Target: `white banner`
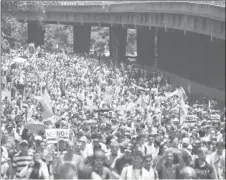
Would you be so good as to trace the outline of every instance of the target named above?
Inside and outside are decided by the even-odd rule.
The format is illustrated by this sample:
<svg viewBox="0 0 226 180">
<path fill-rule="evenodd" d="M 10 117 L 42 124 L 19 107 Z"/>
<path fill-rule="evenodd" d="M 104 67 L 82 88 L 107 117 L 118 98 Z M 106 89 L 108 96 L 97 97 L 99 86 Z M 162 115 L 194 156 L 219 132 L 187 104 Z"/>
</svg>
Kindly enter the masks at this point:
<svg viewBox="0 0 226 180">
<path fill-rule="evenodd" d="M 220 115 L 218 114 L 211 114 L 211 118 L 210 116 L 211 120 L 220 120 Z"/>
<path fill-rule="evenodd" d="M 46 139 L 48 143 L 57 143 L 60 138 L 64 139 L 66 141 L 70 140 L 69 139 L 69 129 L 46 129 Z"/>
</svg>

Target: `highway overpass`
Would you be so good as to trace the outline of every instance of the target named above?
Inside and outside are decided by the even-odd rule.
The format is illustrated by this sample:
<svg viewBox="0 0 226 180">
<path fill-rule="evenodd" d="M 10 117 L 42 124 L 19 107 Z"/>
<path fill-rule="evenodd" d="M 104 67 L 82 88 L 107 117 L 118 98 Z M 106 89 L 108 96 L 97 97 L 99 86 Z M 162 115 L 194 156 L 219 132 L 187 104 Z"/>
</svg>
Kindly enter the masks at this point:
<svg viewBox="0 0 226 180">
<path fill-rule="evenodd" d="M 83 3 L 85 4 L 71 2 L 51 4 L 46 5 L 46 15 L 42 21 L 51 24 L 65 24 L 74 26 L 74 51 L 82 53 L 90 51 L 90 42 L 91 26 L 104 26 L 109 27 L 110 35 L 109 48 L 110 46 L 110 55 L 119 63 L 125 59 L 127 28 L 133 28 L 137 29 L 137 46 L 138 62 L 144 65 L 154 65 L 154 36 L 158 36 L 159 63 L 158 64 L 160 68 L 196 82 L 222 91 L 225 90 L 225 4 L 222 2 L 217 4 L 213 2 L 199 1 L 144 1 L 146 2 L 96 3 Z M 12 15 L 22 22 L 28 22 L 28 42 L 33 42 L 37 45 L 44 45 L 44 30 L 39 26 L 38 21 L 39 13 L 35 12 L 31 6 L 22 10 L 20 9 L 13 11 Z"/>
</svg>

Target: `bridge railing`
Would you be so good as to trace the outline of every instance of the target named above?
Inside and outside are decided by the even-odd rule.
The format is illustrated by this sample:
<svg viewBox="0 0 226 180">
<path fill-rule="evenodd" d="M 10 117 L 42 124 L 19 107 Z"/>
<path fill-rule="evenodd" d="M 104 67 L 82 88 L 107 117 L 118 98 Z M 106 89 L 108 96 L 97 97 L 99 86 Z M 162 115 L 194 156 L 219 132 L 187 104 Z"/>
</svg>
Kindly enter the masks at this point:
<svg viewBox="0 0 226 180">
<path fill-rule="evenodd" d="M 68 6 L 85 5 L 94 5 L 117 4 L 135 3 L 155 2 L 185 2 L 199 4 L 209 4 L 209 5 L 225 7 L 225 1 L 180 1 L 174 0 L 172 1 L 139 1 L 43 1 L 44 6 L 45 5 L 58 6 Z M 32 2 L 36 2 L 34 1 L 29 1 Z M 25 2 L 27 1 L 23 1 L 23 3 Z"/>
</svg>

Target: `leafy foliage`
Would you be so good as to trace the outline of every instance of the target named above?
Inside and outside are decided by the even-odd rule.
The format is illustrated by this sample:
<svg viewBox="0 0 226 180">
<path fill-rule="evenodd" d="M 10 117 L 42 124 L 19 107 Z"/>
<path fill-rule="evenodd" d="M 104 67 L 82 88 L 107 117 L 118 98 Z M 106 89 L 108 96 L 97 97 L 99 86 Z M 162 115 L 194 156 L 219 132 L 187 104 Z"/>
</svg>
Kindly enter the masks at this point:
<svg viewBox="0 0 226 180">
<path fill-rule="evenodd" d="M 33 2 L 35 1 L 30 2 L 13 0 L 2 0 L 1 3 L 1 10 L 2 14 L 1 19 L 1 28 L 2 32 L 1 37 L 1 49 L 4 51 L 8 50 L 10 46 L 14 46 L 17 44 L 21 45 L 26 44 L 27 40 L 27 24 L 25 23 L 19 23 L 15 18 L 11 16 L 10 12 L 16 9 L 33 8 L 35 13 L 37 14 L 37 20 L 41 22 L 45 15 L 45 8 L 42 2 Z"/>
<path fill-rule="evenodd" d="M 45 47 L 49 50 L 53 50 L 57 45 L 62 46 L 71 52 L 73 48 L 73 26 L 68 25 L 44 24 L 43 21 L 46 15 L 45 10 L 47 6 L 54 4 L 58 4 L 60 2 L 54 1 L 44 3 L 40 1 L 28 1 L 6 0 L 1 0 L 2 22 L 2 32 L 1 47 L 3 51 L 15 46 L 22 46 L 27 44 L 27 23 L 21 23 L 11 16 L 9 13 L 15 9 L 20 9 L 22 10 L 28 8 L 33 10 L 37 17 L 37 19 L 41 24 L 45 30 Z M 107 51 L 109 50 L 109 28 L 105 27 L 92 27 L 91 42 L 91 49 L 104 53 L 104 50 Z M 127 41 L 127 50 L 128 54 L 134 54 L 136 51 L 136 30 L 128 29 Z M 102 1 L 103 8 L 108 9 L 109 3 Z M 79 5 L 82 3 L 78 1 Z"/>
</svg>

